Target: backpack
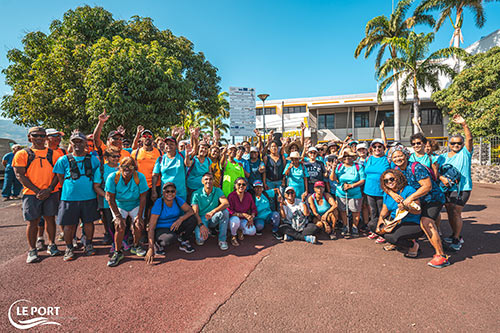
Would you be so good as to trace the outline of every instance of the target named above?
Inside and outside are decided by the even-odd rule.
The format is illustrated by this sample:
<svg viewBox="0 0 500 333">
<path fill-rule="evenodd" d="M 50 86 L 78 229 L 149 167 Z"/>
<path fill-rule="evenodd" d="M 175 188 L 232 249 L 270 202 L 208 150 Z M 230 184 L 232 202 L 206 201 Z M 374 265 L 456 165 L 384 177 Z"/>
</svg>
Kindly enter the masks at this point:
<svg viewBox="0 0 500 333">
<path fill-rule="evenodd" d="M 139 185 L 140 181 L 137 171 L 134 171 L 133 176 L 134 181 L 136 185 Z M 119 171 L 117 171 L 114 179 L 115 185 L 117 185 L 119 181 L 121 174 L 121 172 Z"/>
<path fill-rule="evenodd" d="M 358 163 L 354 163 L 355 166 L 358 172 L 359 172 L 360 168 L 360 165 Z M 343 165 L 343 163 L 339 163 L 337 167 L 337 170 L 335 171 L 339 171 L 340 169 Z"/>
<path fill-rule="evenodd" d="M 81 174 L 76 161 L 73 155 L 71 154 L 67 154 L 69 155 L 66 155 L 69 163 L 70 171 L 70 176 L 65 178 L 67 179 L 71 179 L 76 180 L 80 178 Z M 86 154 L 83 161 L 85 172 L 85 176 L 92 180 L 93 175 L 93 171 L 92 167 L 91 158 L 90 154 Z"/>
<path fill-rule="evenodd" d="M 31 148 L 24 148 L 28 156 L 27 163 L 25 168 L 26 168 L 27 171 L 29 167 L 34 160 L 35 160 L 36 156 L 35 154 Z M 54 166 L 53 161 L 53 150 L 49 148 L 47 148 L 47 153 L 45 158 L 41 157 L 40 158 L 40 163 L 42 163 L 41 160 L 43 159 L 47 159 L 47 160 L 52 167 Z"/>
<path fill-rule="evenodd" d="M 412 170 L 412 174 L 415 175 L 415 169 L 417 164 L 421 164 L 424 168 L 426 168 L 430 175 L 433 181 L 437 181 L 437 175 L 435 174 L 433 169 L 426 166 L 416 161 L 414 162 L 412 162 L 411 169 Z"/>
<path fill-rule="evenodd" d="M 461 173 L 459 172 L 457 168 L 450 164 L 444 164 L 439 168 L 439 173 L 446 178 L 447 178 L 452 185 L 453 186 L 449 187 L 445 186 L 440 180 L 440 187 L 443 192 L 447 192 L 458 191 L 458 185 L 460 181 L 461 177 Z"/>
<path fill-rule="evenodd" d="M 162 213 L 164 208 L 164 202 L 163 198 L 159 198 L 161 199 L 161 210 L 159 215 L 160 217 Z M 175 204 L 176 204 L 180 211 L 182 211 L 181 206 L 181 204 L 180 206 L 178 202 L 177 195 L 174 199 Z"/>
</svg>

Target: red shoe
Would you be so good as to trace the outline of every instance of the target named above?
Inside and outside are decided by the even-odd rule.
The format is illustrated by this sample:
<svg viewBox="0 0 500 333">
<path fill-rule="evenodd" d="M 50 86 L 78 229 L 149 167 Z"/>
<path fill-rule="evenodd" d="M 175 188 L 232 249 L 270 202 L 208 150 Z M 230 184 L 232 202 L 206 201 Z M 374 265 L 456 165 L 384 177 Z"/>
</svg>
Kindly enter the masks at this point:
<svg viewBox="0 0 500 333">
<path fill-rule="evenodd" d="M 370 232 L 368 236 L 366 237 L 369 239 L 375 239 L 379 236 L 377 234 Z"/>
<path fill-rule="evenodd" d="M 430 262 L 428 262 L 428 265 L 435 268 L 442 268 L 450 265 L 449 261 L 448 260 L 449 256 L 445 255 L 440 255 L 436 254 Z"/>
<path fill-rule="evenodd" d="M 382 244 L 386 243 L 386 240 L 382 237 L 379 236 L 376 240 L 375 243 L 378 244 Z"/>
</svg>

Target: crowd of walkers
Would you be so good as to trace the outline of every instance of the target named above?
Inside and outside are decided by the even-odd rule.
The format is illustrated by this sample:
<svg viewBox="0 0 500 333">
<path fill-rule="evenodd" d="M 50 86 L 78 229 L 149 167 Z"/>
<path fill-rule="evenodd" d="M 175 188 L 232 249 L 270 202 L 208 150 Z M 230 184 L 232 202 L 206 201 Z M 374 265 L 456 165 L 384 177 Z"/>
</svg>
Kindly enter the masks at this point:
<svg viewBox="0 0 500 333">
<path fill-rule="evenodd" d="M 465 120 L 456 114 L 452 120 L 463 128 L 464 136 L 455 133 L 448 139 L 447 152 L 437 155 L 440 146 L 420 133 L 411 136 L 411 150 L 398 142 L 387 143 L 383 122 L 380 127 L 382 138 L 360 143 L 349 136 L 343 141 L 335 141 L 314 145 L 302 135 L 299 139 L 282 138 L 276 141 L 273 131 L 265 138 L 256 130 L 255 142 L 222 145 L 218 131 L 211 137 L 201 134 L 199 128 L 193 128 L 187 133 L 181 128 L 172 128 L 171 136 L 155 138 L 152 132 L 139 126 L 132 142 L 126 140 L 123 128 L 112 130 L 103 143 L 102 130 L 109 116 L 103 112 L 93 134 L 86 135 L 77 130 L 71 133 L 67 150 L 60 147 L 63 133 L 54 129 L 30 128 L 28 132 L 29 148 L 14 147 L 12 155 L 4 157 L 4 161 L 22 185 L 22 212 L 27 224 L 27 236 L 30 249 L 27 256 L 27 263 L 39 261 L 38 251 L 46 250 L 51 257 L 61 253 L 55 243 L 57 239 L 65 242 L 64 261 L 75 259 L 75 251 L 82 251 L 86 255 L 94 255 L 94 224 L 100 220 L 104 226 L 104 243 L 110 245 L 110 258 L 107 265 L 111 267 L 118 265 L 126 253 L 143 257 L 147 263 L 152 263 L 156 255 L 164 255 L 177 242 L 180 250 L 190 253 L 195 251 L 191 241 L 200 249 L 209 237 L 216 237 L 221 251 L 238 246 L 247 238 L 260 235 L 267 230 L 277 239 L 285 241 L 299 240 L 314 244 L 321 232 L 332 240 L 365 236 L 388 251 L 399 250 L 408 258 L 418 257 L 421 238 L 425 236 L 436 253 L 428 265 L 438 268 L 450 265 L 445 251 L 459 251 L 464 243 L 462 236 L 462 211 L 472 190 L 471 172 L 472 136 Z M 444 204 L 453 234 L 441 235 L 440 216 Z M 18 194 L 14 185 L 13 193 L 4 189 L 4 196 L 10 198 Z M 11 177 L 9 187 L 17 180 Z"/>
</svg>

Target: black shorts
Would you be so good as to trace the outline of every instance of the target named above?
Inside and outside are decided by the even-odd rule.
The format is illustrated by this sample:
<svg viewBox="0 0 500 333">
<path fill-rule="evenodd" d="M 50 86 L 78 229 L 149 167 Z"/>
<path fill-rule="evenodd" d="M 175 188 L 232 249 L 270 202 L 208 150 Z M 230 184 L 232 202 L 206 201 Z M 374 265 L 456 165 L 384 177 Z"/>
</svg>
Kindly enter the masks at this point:
<svg viewBox="0 0 500 333">
<path fill-rule="evenodd" d="M 154 203 L 152 199 L 151 200 L 152 192 L 152 188 L 150 188 L 147 192 L 146 199 L 146 203 L 145 210 L 148 211 L 153 207 Z M 159 193 L 160 197 L 162 196 L 161 189 L 160 185 L 159 187 L 158 185 L 156 188 L 157 193 Z"/>
<path fill-rule="evenodd" d="M 96 199 L 90 199 L 92 200 L 76 201 L 60 201 L 57 222 L 60 225 L 77 225 L 80 220 L 84 223 L 91 223 L 95 221 L 100 219 L 100 215 L 98 212 L 98 205 Z"/>
<path fill-rule="evenodd" d="M 443 203 L 439 202 L 425 202 L 427 203 L 422 203 L 421 211 L 422 209 L 421 217 L 426 217 L 436 221 L 436 220 L 440 214 L 441 210 L 443 206 Z"/>
<path fill-rule="evenodd" d="M 48 198 L 42 201 L 37 199 L 35 195 L 23 195 L 22 200 L 22 207 L 23 217 L 25 221 L 30 221 L 35 220 L 43 216 L 54 216 L 57 214 L 59 201 L 59 192 L 55 192 L 50 194 Z"/>
<path fill-rule="evenodd" d="M 451 192 L 446 192 L 445 195 L 446 199 L 446 203 L 450 203 L 459 206 L 465 206 L 469 199 L 471 194 L 471 191 L 465 191 L 459 192 L 453 191 Z"/>
</svg>

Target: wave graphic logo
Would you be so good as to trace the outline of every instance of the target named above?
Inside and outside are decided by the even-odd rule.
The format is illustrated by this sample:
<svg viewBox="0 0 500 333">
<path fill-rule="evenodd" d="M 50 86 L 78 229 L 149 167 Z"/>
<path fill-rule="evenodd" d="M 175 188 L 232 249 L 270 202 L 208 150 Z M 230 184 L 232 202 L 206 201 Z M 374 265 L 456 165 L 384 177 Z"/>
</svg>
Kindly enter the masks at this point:
<svg viewBox="0 0 500 333">
<path fill-rule="evenodd" d="M 25 306 L 15 305 L 21 302 L 33 303 L 31 301 L 23 299 L 18 300 L 11 305 L 9 309 L 8 316 L 10 322 L 14 327 L 18 329 L 23 330 L 29 329 L 41 325 L 54 325 L 61 326 L 61 324 L 57 322 L 51 321 L 44 316 L 48 315 L 53 316 L 58 316 L 60 307 L 45 307 Z M 13 308 L 15 315 L 20 316 L 31 316 L 38 315 L 41 317 L 30 318 L 32 319 L 21 320 L 15 321 L 12 317 Z"/>
</svg>

